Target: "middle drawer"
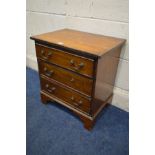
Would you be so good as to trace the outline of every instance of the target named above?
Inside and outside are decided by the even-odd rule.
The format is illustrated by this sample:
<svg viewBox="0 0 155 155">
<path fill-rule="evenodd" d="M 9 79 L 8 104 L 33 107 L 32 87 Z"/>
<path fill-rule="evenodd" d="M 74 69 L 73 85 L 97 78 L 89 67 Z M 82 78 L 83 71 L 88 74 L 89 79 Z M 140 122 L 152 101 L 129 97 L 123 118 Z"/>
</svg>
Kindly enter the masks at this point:
<svg viewBox="0 0 155 155">
<path fill-rule="evenodd" d="M 89 96 L 91 96 L 93 80 L 90 79 L 79 75 L 56 66 L 51 64 L 46 63 L 42 61 L 39 61 L 39 66 L 40 74 L 44 75 L 57 81 L 73 88 L 76 89 L 81 92 Z"/>
</svg>

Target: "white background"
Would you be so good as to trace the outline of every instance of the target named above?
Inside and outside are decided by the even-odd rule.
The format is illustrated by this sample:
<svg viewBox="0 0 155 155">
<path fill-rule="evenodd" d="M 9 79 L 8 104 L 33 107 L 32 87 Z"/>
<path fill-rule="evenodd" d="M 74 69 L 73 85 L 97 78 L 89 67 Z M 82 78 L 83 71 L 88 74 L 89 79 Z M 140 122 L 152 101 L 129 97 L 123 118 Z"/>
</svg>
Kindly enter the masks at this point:
<svg viewBox="0 0 155 155">
<path fill-rule="evenodd" d="M 26 33 L 26 2 L 21 0 L 15 0 L 13 1 L 2 1 L 0 7 L 0 20 L 1 18 L 0 28 L 0 91 L 0 155 L 22 155 L 26 154 L 26 74 Z M 130 95 L 130 134 L 130 155 L 154 155 L 155 153 L 155 113 L 155 103 L 154 99 L 155 85 L 155 48 L 154 41 L 155 30 L 154 18 L 155 12 L 153 1 L 149 0 L 145 1 L 130 0 L 130 35 L 129 39 L 130 45 L 130 68 L 129 66 L 130 74 Z"/>
</svg>

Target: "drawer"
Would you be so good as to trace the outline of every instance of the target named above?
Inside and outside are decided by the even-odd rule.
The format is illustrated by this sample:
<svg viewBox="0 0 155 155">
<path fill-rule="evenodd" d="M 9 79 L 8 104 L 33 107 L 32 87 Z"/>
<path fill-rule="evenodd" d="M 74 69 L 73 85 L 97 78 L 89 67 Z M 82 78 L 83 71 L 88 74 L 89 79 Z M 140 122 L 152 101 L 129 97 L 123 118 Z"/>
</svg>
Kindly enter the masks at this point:
<svg viewBox="0 0 155 155">
<path fill-rule="evenodd" d="M 84 75 L 91 77 L 93 77 L 93 71 L 94 61 L 91 59 L 86 58 L 76 55 L 72 54 L 59 50 L 51 48 L 50 48 L 36 44 L 36 51 L 37 57 L 52 63 L 68 69 Z"/>
<path fill-rule="evenodd" d="M 61 100 L 66 102 L 68 104 L 74 107 L 75 108 L 76 108 L 87 113 L 91 112 L 90 111 L 90 98 L 88 98 L 73 91 L 67 88 L 63 87 L 56 83 L 51 81 L 49 81 L 43 78 L 39 78 L 41 79 L 41 89 L 45 92 L 51 95 L 52 96 L 57 98 Z"/>
<path fill-rule="evenodd" d="M 70 71 L 68 71 L 64 69 L 51 64 L 46 63 L 42 61 L 37 61 L 39 62 L 39 66 L 40 74 L 44 75 L 55 80 L 64 84 L 78 90 L 79 91 L 89 96 L 91 96 L 93 80 L 90 79 L 83 76 L 81 76 Z"/>
</svg>

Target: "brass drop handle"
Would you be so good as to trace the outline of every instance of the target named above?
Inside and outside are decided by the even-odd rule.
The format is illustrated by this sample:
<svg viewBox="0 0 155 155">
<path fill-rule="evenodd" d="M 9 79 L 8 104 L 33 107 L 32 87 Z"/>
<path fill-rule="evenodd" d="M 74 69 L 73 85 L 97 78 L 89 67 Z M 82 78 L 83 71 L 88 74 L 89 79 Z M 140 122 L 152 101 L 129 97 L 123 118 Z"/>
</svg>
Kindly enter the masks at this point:
<svg viewBox="0 0 155 155">
<path fill-rule="evenodd" d="M 80 68 L 78 67 L 73 67 L 74 70 L 79 71 Z"/>
<path fill-rule="evenodd" d="M 73 102 L 75 98 L 72 96 L 71 99 Z"/>
<path fill-rule="evenodd" d="M 71 59 L 70 62 L 71 65 L 75 67 L 72 68 L 75 69 L 77 72 L 80 68 L 84 67 L 84 63 L 82 62 L 79 64 L 75 65 L 75 63 L 73 59 Z"/>
<path fill-rule="evenodd" d="M 70 61 L 71 66 L 72 65 L 74 65 L 74 60 L 72 58 Z"/>
<path fill-rule="evenodd" d="M 41 50 L 41 54 L 43 59 L 48 59 L 50 55 L 51 57 L 52 53 L 53 52 L 49 51 L 46 57 L 45 55 L 45 51 L 43 50 Z"/>
<path fill-rule="evenodd" d="M 47 88 L 49 88 L 49 85 L 47 84 L 44 86 Z"/>
<path fill-rule="evenodd" d="M 83 101 L 81 99 L 79 102 L 79 105 L 82 105 Z"/>
<path fill-rule="evenodd" d="M 82 66 L 81 66 L 80 66 L 73 67 L 74 70 L 79 71 L 81 67 L 82 69 Z"/>
<path fill-rule="evenodd" d="M 53 91 L 57 89 L 54 87 L 51 88 L 52 92 Z"/>
<path fill-rule="evenodd" d="M 78 102 L 73 102 L 73 106 L 74 105 L 78 107 L 81 106 L 83 102 L 81 100 L 77 103 Z M 71 100 L 74 101 L 75 101 L 75 99 L 72 95 Z"/>
<path fill-rule="evenodd" d="M 78 107 L 82 105 L 83 102 L 80 100 L 78 103 L 74 102 L 73 104 Z"/>
<path fill-rule="evenodd" d="M 84 63 L 82 61 L 79 65 L 80 69 L 82 67 L 84 67 Z"/>
<path fill-rule="evenodd" d="M 50 50 L 47 55 L 50 56 L 52 55 L 52 52 Z"/>
<path fill-rule="evenodd" d="M 44 50 L 41 50 L 41 54 L 43 55 L 45 53 Z"/>
<path fill-rule="evenodd" d="M 71 78 L 70 82 L 74 82 L 76 80 L 73 78 Z"/>
<path fill-rule="evenodd" d="M 48 92 L 54 93 L 53 92 L 57 89 L 54 87 L 50 88 L 48 84 L 45 85 L 45 86 Z"/>
<path fill-rule="evenodd" d="M 50 76 L 55 72 L 53 70 L 49 71 L 48 71 L 46 67 L 44 68 L 45 74 L 45 75 Z"/>
</svg>

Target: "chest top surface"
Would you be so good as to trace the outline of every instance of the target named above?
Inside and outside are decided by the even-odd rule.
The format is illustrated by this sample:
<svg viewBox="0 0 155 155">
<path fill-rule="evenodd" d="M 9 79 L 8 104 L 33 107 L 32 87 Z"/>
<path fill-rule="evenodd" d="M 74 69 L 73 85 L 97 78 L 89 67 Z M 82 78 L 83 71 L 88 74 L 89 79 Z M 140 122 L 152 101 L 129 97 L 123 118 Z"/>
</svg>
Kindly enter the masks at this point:
<svg viewBox="0 0 155 155">
<path fill-rule="evenodd" d="M 125 39 L 116 38 L 112 37 L 95 34 L 84 32 L 68 29 L 61 29 L 63 30 L 59 30 L 52 32 L 46 33 L 34 36 L 33 36 L 30 38 L 37 41 L 41 41 L 50 44 L 52 44 L 64 47 L 66 48 L 78 50 L 83 52 L 91 54 L 95 56 L 99 57 L 103 55 L 109 51 L 113 49 L 123 45 L 125 43 Z"/>
</svg>

